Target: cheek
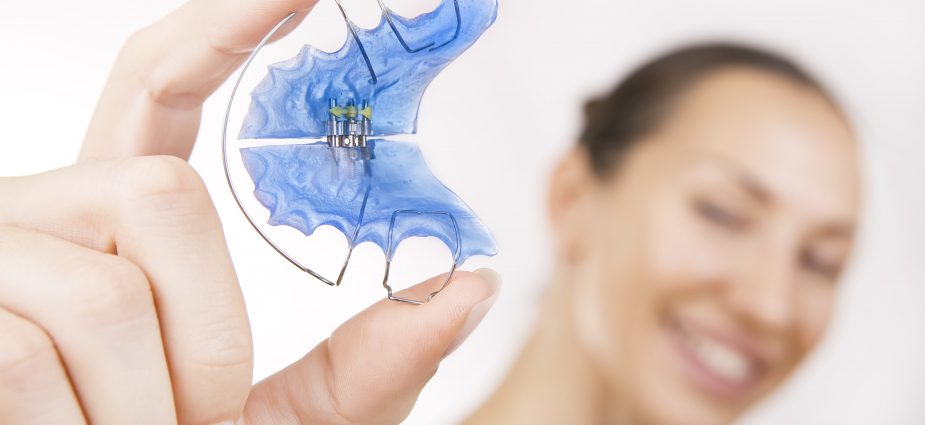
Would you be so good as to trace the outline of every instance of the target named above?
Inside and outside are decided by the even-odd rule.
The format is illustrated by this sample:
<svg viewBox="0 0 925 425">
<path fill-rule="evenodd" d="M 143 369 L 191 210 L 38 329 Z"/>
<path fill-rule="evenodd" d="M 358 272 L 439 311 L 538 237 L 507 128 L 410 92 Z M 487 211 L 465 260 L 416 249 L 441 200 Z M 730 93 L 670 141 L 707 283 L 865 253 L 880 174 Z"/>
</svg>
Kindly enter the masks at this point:
<svg viewBox="0 0 925 425">
<path fill-rule="evenodd" d="M 608 333 L 615 339 L 639 333 L 643 323 L 653 323 L 676 299 L 683 299 L 692 293 L 696 294 L 722 282 L 732 271 L 731 264 L 737 264 L 748 251 L 743 242 L 731 240 L 706 224 L 677 195 L 660 200 L 655 193 L 644 202 L 612 200 L 599 206 L 600 215 L 595 218 L 583 241 L 585 254 L 574 271 L 582 292 L 590 294 L 586 297 L 602 311 L 597 320 L 607 322 Z M 625 208 L 634 204 L 639 208 Z"/>
<path fill-rule="evenodd" d="M 654 197 L 645 202 L 613 201 L 597 209 L 600 213 L 583 242 L 585 255 L 572 271 L 575 284 L 576 313 L 583 342 L 613 373 L 625 376 L 641 364 L 651 350 L 649 343 L 661 328 L 661 319 L 665 310 L 692 293 L 696 293 L 721 280 L 721 276 L 728 272 L 730 257 L 735 250 L 728 242 L 710 233 L 687 206 L 674 199 L 660 202 Z M 636 204 L 639 208 L 625 208 Z"/>
<path fill-rule="evenodd" d="M 797 311 L 798 337 L 801 354 L 804 355 L 814 347 L 824 336 L 828 329 L 835 303 L 836 294 L 835 287 L 820 283 L 806 283 L 800 292 L 796 301 Z"/>
<path fill-rule="evenodd" d="M 650 213 L 644 247 L 646 251 L 641 263 L 648 275 L 648 282 L 656 290 L 667 296 L 691 292 L 717 284 L 730 272 L 730 265 L 735 264 L 748 251 L 741 241 L 737 241 L 720 234 L 719 230 L 709 226 L 692 211 L 690 207 L 678 201 L 655 207 Z"/>
<path fill-rule="evenodd" d="M 568 272 L 572 285 L 573 310 L 576 323 L 575 331 L 582 347 L 590 356 L 595 365 L 601 370 L 613 389 L 618 389 L 626 385 L 626 377 L 634 368 L 635 351 L 641 349 L 640 339 L 649 327 L 654 297 L 653 288 L 648 282 L 645 250 L 642 245 L 649 242 L 641 223 L 642 215 L 637 211 L 601 203 L 596 210 L 599 214 L 588 223 L 592 230 L 586 233 L 582 241 L 582 257 Z"/>
</svg>

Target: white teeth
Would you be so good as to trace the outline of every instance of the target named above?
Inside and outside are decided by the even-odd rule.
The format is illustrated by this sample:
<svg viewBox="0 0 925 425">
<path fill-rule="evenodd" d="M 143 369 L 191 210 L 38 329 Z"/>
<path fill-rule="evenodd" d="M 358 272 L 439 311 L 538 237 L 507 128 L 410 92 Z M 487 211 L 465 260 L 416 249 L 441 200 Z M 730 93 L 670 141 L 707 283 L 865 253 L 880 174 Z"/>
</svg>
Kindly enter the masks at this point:
<svg viewBox="0 0 925 425">
<path fill-rule="evenodd" d="M 699 335 L 695 335 L 687 334 L 687 343 L 693 353 L 697 356 L 698 360 L 712 372 L 723 379 L 737 383 L 747 380 L 750 376 L 752 372 L 751 363 L 747 357 L 738 351 L 722 343 L 711 338 L 706 338 Z"/>
</svg>

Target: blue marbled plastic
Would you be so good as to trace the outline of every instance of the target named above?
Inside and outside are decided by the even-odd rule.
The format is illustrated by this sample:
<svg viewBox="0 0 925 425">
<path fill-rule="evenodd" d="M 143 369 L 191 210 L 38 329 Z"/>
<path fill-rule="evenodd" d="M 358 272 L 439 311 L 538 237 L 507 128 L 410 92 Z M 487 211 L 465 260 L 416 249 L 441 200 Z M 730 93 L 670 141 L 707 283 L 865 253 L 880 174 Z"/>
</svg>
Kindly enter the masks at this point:
<svg viewBox="0 0 925 425">
<path fill-rule="evenodd" d="M 370 142 L 371 160 L 358 160 L 353 158 L 359 149 L 332 149 L 324 142 L 299 145 L 284 145 L 242 149 L 245 166 L 256 184 L 255 196 L 272 213 L 268 224 L 290 226 L 309 236 L 321 225 L 332 226 L 351 238 L 356 233 L 355 246 L 365 242 L 375 243 L 386 252 L 394 253 L 399 243 L 406 238 L 433 236 L 443 241 L 455 253 L 457 249 L 456 235 L 450 220 L 445 217 L 400 215 L 395 224 L 392 246 L 387 246 L 390 223 L 394 211 L 412 209 L 422 212 L 445 212 L 453 215 L 458 223 L 461 241 L 459 264 L 474 255 L 496 255 L 495 243 L 488 230 L 462 200 L 433 176 L 417 146 L 411 143 L 376 140 Z M 365 216 L 359 218 L 365 200 Z"/>
<path fill-rule="evenodd" d="M 496 245 L 488 230 L 466 204 L 431 173 L 418 147 L 410 143 L 379 140 L 369 140 L 370 159 L 357 159 L 358 148 L 330 148 L 325 142 L 246 148 L 241 150 L 246 169 L 255 183 L 255 197 L 271 212 L 270 225 L 294 227 L 309 237 L 319 226 L 330 225 L 344 233 L 353 246 L 366 242 L 375 243 L 387 253 L 394 254 L 398 244 L 410 237 L 437 237 L 454 252 L 459 252 L 458 265 L 475 255 L 496 256 Z M 384 20 L 376 29 L 357 31 L 378 78 L 374 82 L 355 40 L 349 35 L 343 48 L 334 53 L 326 53 L 307 46 L 293 59 L 270 66 L 268 75 L 252 93 L 252 102 L 239 135 L 240 139 L 317 139 L 326 136 L 329 100 L 337 99 L 339 105 L 369 100 L 373 113 L 371 134 L 378 137 L 416 133 L 420 102 L 426 88 L 441 71 L 475 42 L 496 20 L 498 0 L 458 0 L 461 23 L 457 31 L 457 17 L 454 0 L 445 0 L 433 12 L 411 19 L 396 16 L 394 22 L 407 43 L 414 48 L 432 43 L 436 46 L 413 53 L 406 51 Z M 392 243 L 389 247 L 389 229 L 394 211 L 417 210 L 425 215 L 400 215 L 395 222 Z M 426 213 L 449 213 L 455 218 L 459 231 L 459 242 L 450 219 L 446 216 Z"/>
<path fill-rule="evenodd" d="M 336 99 L 340 105 L 368 100 L 373 109 L 372 136 L 411 134 L 416 132 L 420 101 L 427 86 L 445 67 L 473 44 L 496 20 L 498 0 L 458 0 L 461 22 L 458 38 L 441 47 L 413 53 L 407 52 L 384 20 L 374 29 L 357 31 L 378 77 L 378 83 L 373 85 L 367 65 L 354 39 L 348 35 L 345 45 L 337 52 L 329 53 L 307 46 L 294 58 L 270 66 L 268 75 L 251 94 L 252 102 L 239 135 L 240 139 L 271 139 L 320 138 L 325 136 L 330 99 Z M 453 0 L 444 0 L 434 11 L 411 19 L 395 16 L 394 22 L 410 46 L 422 46 L 434 42 L 436 47 L 454 38 L 457 26 L 455 7 Z"/>
</svg>

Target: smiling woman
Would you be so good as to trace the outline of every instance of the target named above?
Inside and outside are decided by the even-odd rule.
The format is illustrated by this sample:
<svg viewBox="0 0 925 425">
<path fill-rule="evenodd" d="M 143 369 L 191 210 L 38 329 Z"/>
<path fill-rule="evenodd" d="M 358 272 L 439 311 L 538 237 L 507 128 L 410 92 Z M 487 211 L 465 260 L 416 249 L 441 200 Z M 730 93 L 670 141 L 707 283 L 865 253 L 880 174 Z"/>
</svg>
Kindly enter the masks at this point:
<svg viewBox="0 0 925 425">
<path fill-rule="evenodd" d="M 558 265 L 541 324 L 512 372 L 495 395 L 467 424 L 714 424 L 730 422 L 780 385 L 817 343 L 827 328 L 837 281 L 852 249 L 859 206 L 858 154 L 852 129 L 832 98 L 802 70 L 779 56 L 744 47 L 710 44 L 676 51 L 641 67 L 612 93 L 588 104 L 586 128 L 578 147 L 563 160 L 553 176 L 548 205 L 558 247 Z"/>
</svg>

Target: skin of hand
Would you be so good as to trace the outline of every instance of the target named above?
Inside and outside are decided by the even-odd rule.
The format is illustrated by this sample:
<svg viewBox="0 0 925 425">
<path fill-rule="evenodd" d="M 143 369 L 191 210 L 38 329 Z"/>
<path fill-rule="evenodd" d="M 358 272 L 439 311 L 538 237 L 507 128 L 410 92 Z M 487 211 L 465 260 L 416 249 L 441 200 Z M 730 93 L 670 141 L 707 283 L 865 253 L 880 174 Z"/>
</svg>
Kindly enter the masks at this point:
<svg viewBox="0 0 925 425">
<path fill-rule="evenodd" d="M 215 208 L 202 180 L 186 162 L 197 135 L 203 101 L 240 65 L 262 36 L 289 12 L 300 12 L 285 34 L 314 6 L 316 0 L 193 0 L 155 24 L 138 32 L 126 43 L 100 101 L 76 165 L 34 176 L 0 178 L 0 251 L 0 424 L 170 424 L 193 425 L 230 424 L 398 424 L 408 415 L 420 391 L 437 370 L 438 364 L 468 336 L 496 299 L 500 280 L 494 272 L 458 273 L 446 291 L 427 305 L 416 307 L 383 300 L 348 321 L 297 363 L 252 386 L 253 349 L 246 309 Z M 442 283 L 440 276 L 404 291 L 403 297 L 421 298 Z"/>
</svg>

